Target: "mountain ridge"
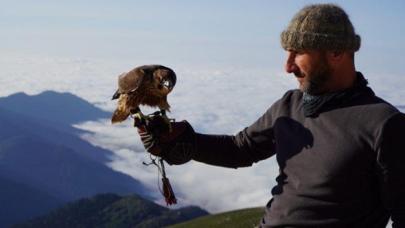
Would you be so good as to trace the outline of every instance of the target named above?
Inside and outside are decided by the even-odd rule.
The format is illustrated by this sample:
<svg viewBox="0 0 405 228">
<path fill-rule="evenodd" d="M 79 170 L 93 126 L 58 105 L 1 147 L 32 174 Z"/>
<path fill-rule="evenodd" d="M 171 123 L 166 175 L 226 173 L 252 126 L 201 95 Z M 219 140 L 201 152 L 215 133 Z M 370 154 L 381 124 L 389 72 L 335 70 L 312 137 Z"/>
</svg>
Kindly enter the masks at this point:
<svg viewBox="0 0 405 228">
<path fill-rule="evenodd" d="M 103 118 L 109 118 L 112 114 L 96 107 L 87 101 L 71 93 L 65 92 L 61 93 L 53 91 L 42 91 L 44 92 L 34 95 L 29 95 L 23 92 L 12 94 L 6 97 L 0 98 L 0 106 L 7 110 L 41 119 L 44 121 L 49 121 L 69 125 L 76 124 L 81 122 Z"/>
<path fill-rule="evenodd" d="M 47 92 L 39 95 L 31 96 L 21 93 L 4 98 L 0 98 L 0 182 L 0 186 L 8 186 L 0 195 L 0 202 L 8 213 L 0 213 L 0 228 L 16 222 L 42 214 L 69 201 L 91 196 L 100 193 L 110 192 L 122 194 L 138 193 L 150 199 L 155 199 L 150 190 L 139 182 L 128 175 L 111 169 L 106 164 L 110 159 L 112 152 L 90 144 L 79 137 L 77 133 L 84 132 L 71 126 L 79 121 L 95 120 L 111 115 L 94 107 L 89 102 L 81 102 L 82 99 L 70 94 L 59 94 L 55 92 Z M 27 202 L 37 202 L 34 197 L 41 198 L 47 207 L 43 207 L 33 204 L 28 204 L 18 201 L 18 197 L 23 197 L 12 192 L 21 193 L 25 191 L 32 194 L 32 198 L 27 198 Z M 92 110 L 89 114 L 79 115 L 82 109 Z M 65 119 L 60 112 L 77 116 Z M 20 203 L 12 205 L 4 202 L 14 202 L 10 197 L 14 197 L 14 201 Z M 72 103 L 69 107 L 64 107 L 64 102 Z M 82 103 L 76 107 L 75 102 Z M 36 109 L 29 109 L 35 105 Z"/>
<path fill-rule="evenodd" d="M 200 208 L 191 206 L 183 208 L 172 210 L 156 204 L 136 195 L 120 196 L 113 194 L 99 194 L 90 198 L 81 199 L 77 201 L 68 204 L 51 212 L 47 215 L 39 217 L 23 223 L 18 224 L 12 227 L 18 228 L 41 227 L 60 227 L 58 228 L 71 227 L 147 227 L 149 228 L 160 227 L 188 220 L 209 214 Z"/>
</svg>

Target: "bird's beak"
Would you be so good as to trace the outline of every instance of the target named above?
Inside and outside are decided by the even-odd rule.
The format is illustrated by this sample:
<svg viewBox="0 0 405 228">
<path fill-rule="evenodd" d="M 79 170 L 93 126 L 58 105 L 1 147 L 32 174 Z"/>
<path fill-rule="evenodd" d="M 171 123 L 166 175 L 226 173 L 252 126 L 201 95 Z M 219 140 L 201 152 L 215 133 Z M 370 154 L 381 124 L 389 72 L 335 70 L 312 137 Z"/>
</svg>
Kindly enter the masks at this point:
<svg viewBox="0 0 405 228">
<path fill-rule="evenodd" d="M 121 94 L 120 95 L 119 90 L 117 90 L 114 94 L 112 98 L 112 100 L 118 99 L 119 98 Z"/>
<path fill-rule="evenodd" d="M 176 82 L 176 78 L 171 76 L 170 76 L 164 80 L 161 81 L 160 85 L 168 89 L 168 90 L 172 90 L 174 87 Z"/>
<path fill-rule="evenodd" d="M 171 90 L 175 85 L 176 83 L 176 76 L 174 72 L 172 72 L 174 73 L 170 75 L 169 80 L 169 86 Z"/>
</svg>

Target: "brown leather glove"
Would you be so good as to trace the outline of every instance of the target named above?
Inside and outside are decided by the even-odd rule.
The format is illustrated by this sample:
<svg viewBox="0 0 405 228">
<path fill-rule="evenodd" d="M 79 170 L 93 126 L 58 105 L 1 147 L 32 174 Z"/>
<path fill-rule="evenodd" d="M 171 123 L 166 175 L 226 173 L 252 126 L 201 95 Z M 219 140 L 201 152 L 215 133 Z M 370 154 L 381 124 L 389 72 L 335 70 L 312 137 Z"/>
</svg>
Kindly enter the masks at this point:
<svg viewBox="0 0 405 228">
<path fill-rule="evenodd" d="M 156 156 L 162 157 L 167 163 L 172 164 L 183 164 L 187 162 L 192 159 L 193 154 L 195 150 L 195 133 L 191 125 L 187 121 L 175 122 L 171 122 L 171 131 L 158 132 L 153 130 L 158 128 L 162 124 L 158 118 L 155 122 L 151 122 L 147 127 L 144 126 L 138 127 L 138 132 L 146 150 L 152 154 Z"/>
</svg>

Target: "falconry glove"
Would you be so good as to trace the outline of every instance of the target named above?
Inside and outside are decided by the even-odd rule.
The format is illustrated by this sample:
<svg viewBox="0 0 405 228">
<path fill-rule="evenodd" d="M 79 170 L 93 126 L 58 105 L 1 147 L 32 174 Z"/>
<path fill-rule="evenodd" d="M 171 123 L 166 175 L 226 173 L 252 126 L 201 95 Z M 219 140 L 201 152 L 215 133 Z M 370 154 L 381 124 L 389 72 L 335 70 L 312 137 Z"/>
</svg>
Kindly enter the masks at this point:
<svg viewBox="0 0 405 228">
<path fill-rule="evenodd" d="M 172 165 L 174 164 L 176 165 L 183 164 L 191 160 L 193 156 L 195 149 L 195 133 L 191 125 L 186 121 L 179 122 L 171 122 L 171 130 L 164 132 L 160 134 L 154 134 L 152 129 L 144 127 L 139 127 L 138 132 L 140 136 L 146 150 L 152 154 L 161 157 L 168 163 Z"/>
<path fill-rule="evenodd" d="M 153 153 L 152 152 L 152 148 L 154 147 L 155 143 L 154 137 L 149 133 L 144 129 L 146 128 L 138 128 L 138 132 L 140 136 L 142 142 L 146 150 L 151 153 L 155 155 L 157 154 Z"/>
</svg>

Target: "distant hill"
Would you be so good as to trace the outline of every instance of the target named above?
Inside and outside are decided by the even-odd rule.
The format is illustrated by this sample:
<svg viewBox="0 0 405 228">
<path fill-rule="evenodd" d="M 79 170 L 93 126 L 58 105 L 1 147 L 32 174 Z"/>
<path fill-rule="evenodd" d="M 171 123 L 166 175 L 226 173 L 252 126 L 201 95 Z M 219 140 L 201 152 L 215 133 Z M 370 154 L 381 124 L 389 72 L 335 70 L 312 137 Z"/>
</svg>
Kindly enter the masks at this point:
<svg viewBox="0 0 405 228">
<path fill-rule="evenodd" d="M 260 208 L 253 208 L 237 210 L 218 214 L 204 216 L 182 223 L 177 224 L 169 227 L 168 228 L 219 228 L 227 227 L 238 228 L 251 228 L 256 227 L 259 223 L 264 213 L 264 208 L 258 207 Z"/>
<path fill-rule="evenodd" d="M 207 212 L 197 207 L 188 207 L 175 210 L 171 210 L 153 203 L 138 196 L 134 195 L 123 197 L 113 194 L 101 194 L 94 197 L 80 200 L 70 203 L 63 207 L 53 211 L 48 215 L 37 218 L 30 221 L 13 226 L 13 227 L 18 228 L 56 227 L 60 228 L 83 227 L 145 227 L 149 228 L 160 227 L 188 220 L 208 214 Z"/>
<path fill-rule="evenodd" d="M 106 165 L 112 152 L 92 145 L 79 137 L 76 130 L 70 125 L 74 122 L 102 117 L 104 112 L 97 109 L 90 104 L 72 95 L 47 92 L 41 95 L 31 96 L 19 94 L 0 99 L 0 227 L 41 215 L 69 201 L 92 196 L 96 194 L 111 192 L 119 194 L 127 194 L 136 193 L 152 199 L 151 193 L 140 182 L 125 174 L 113 170 Z M 56 102 L 59 106 L 50 114 L 43 116 L 44 110 L 52 110 Z M 92 110 L 88 115 L 76 116 L 83 110 Z M 74 117 L 64 116 L 60 112 L 69 113 Z M 80 105 L 74 107 L 73 101 L 77 101 Z M 71 105 L 65 106 L 64 101 Z M 45 109 L 39 108 L 41 104 Z M 59 117 L 55 119 L 54 115 Z"/>
<path fill-rule="evenodd" d="M 146 196 L 148 191 L 136 180 L 122 173 L 113 170 L 106 166 L 91 160 L 74 152 L 70 148 L 63 146 L 50 143 L 42 139 L 31 136 L 19 136 L 0 141 L 0 176 L 34 187 L 64 202 L 94 195 L 98 193 L 111 192 L 126 194 L 135 192 Z"/>
<path fill-rule="evenodd" d="M 49 121 L 62 123 L 68 125 L 76 124 L 76 123 L 103 118 L 110 118 L 111 113 L 101 110 L 85 100 L 70 93 L 60 93 L 52 91 L 46 91 L 36 95 L 30 96 L 24 93 L 17 93 L 0 99 L 0 107 L 17 113 L 40 119 L 45 122 Z"/>
<path fill-rule="evenodd" d="M 88 102 L 70 93 L 59 93 L 52 91 L 47 91 L 36 95 L 30 96 L 24 93 L 17 93 L 0 99 L 0 120 L 6 121 L 10 121 L 26 133 L 34 134 L 46 139 L 56 144 L 61 144 L 73 148 L 75 152 L 79 151 L 83 155 L 89 158 L 104 164 L 109 161 L 109 157 L 113 154 L 111 152 L 98 147 L 93 146 L 78 137 L 79 133 L 85 132 L 71 126 L 74 124 L 79 123 L 84 121 L 95 120 L 102 118 L 109 118 L 111 114 L 102 110 L 97 108 Z M 1 114 L 2 110 L 7 111 L 7 116 Z M 10 134 L 10 127 L 5 134 Z M 0 129 L 0 135 L 5 132 Z"/>
<path fill-rule="evenodd" d="M 34 215 L 41 215 L 41 212 L 45 212 L 57 207 L 61 206 L 63 202 L 45 192 L 34 188 L 25 184 L 16 182 L 14 181 L 0 176 L 0 227 L 6 227 L 18 221 L 27 220 L 25 219 L 30 218 Z"/>
</svg>

